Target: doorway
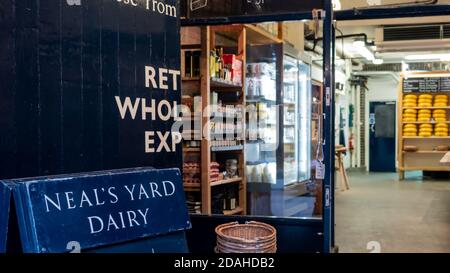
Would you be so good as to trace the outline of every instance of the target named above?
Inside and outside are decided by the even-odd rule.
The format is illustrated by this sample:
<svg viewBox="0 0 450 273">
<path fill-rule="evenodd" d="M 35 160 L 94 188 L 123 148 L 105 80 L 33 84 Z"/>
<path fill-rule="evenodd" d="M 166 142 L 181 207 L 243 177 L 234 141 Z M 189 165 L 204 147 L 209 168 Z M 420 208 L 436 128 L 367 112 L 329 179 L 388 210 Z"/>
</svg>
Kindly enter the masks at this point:
<svg viewBox="0 0 450 273">
<path fill-rule="evenodd" d="M 379 101 L 370 102 L 369 125 L 369 159 L 370 157 L 369 166 L 369 172 L 396 172 L 396 102 L 394 101 L 385 102 Z"/>
</svg>

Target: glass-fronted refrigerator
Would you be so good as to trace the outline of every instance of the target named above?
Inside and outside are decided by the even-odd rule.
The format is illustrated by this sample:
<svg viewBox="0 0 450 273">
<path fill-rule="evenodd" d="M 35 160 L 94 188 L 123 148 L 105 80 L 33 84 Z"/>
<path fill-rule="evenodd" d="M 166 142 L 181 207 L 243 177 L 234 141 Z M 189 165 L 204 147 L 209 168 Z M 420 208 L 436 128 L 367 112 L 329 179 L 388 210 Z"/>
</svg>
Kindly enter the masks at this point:
<svg viewBox="0 0 450 273">
<path fill-rule="evenodd" d="M 311 128 L 311 105 L 310 100 L 311 92 L 310 65 L 304 62 L 298 57 L 293 57 L 297 55 L 285 54 L 284 58 L 283 87 L 283 100 L 282 104 L 283 118 L 283 125 L 282 129 L 283 141 L 282 158 L 284 166 L 283 178 L 285 187 L 291 185 L 304 182 L 310 179 Z"/>
</svg>

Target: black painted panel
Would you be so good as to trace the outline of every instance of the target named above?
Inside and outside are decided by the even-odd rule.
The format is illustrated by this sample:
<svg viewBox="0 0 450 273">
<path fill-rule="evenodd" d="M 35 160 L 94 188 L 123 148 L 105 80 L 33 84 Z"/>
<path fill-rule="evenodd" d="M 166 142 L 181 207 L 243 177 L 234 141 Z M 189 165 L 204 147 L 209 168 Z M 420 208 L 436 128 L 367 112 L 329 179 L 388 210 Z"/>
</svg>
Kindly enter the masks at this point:
<svg viewBox="0 0 450 273">
<path fill-rule="evenodd" d="M 149 166 L 157 168 L 181 167 L 181 145 L 176 152 L 145 153 L 145 131 L 151 130 L 165 132 L 169 130 L 173 121 L 142 120 L 140 110 L 135 121 L 128 117 L 121 120 L 115 97 L 145 98 L 149 104 L 155 98 L 157 105 L 162 99 L 180 103 L 180 79 L 177 91 L 171 90 L 174 85 L 169 84 L 169 90 L 150 89 L 145 87 L 145 66 L 150 65 L 156 68 L 180 69 L 179 44 L 179 18 L 168 16 L 146 8 L 145 1 L 139 1 L 136 7 L 115 1 L 103 0 L 58 1 L 42 0 L 0 1 L 0 89 L 0 152 L 1 156 L 0 179 L 134 167 Z M 179 16 L 179 0 L 167 0 L 164 5 L 175 5 Z M 155 146 L 159 146 L 159 139 L 155 136 Z"/>
</svg>

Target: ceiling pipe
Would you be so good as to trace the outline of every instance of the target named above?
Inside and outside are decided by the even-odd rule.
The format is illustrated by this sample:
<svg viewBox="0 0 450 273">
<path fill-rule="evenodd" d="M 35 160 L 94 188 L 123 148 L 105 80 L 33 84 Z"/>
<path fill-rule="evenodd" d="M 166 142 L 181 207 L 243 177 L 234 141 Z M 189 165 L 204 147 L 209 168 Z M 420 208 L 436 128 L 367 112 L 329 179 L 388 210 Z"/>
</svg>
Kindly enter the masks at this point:
<svg viewBox="0 0 450 273">
<path fill-rule="evenodd" d="M 358 33 L 356 34 L 352 34 L 336 36 L 336 40 L 341 39 L 354 38 L 358 37 L 362 37 L 363 38 L 366 45 L 369 46 L 373 46 L 375 45 L 374 41 L 369 42 L 367 34 L 363 33 Z M 323 40 L 323 37 L 320 37 L 315 39 L 314 38 L 312 50 L 310 51 L 314 51 L 316 47 L 318 42 Z"/>
<path fill-rule="evenodd" d="M 388 76 L 392 77 L 398 84 L 400 82 L 400 78 L 398 74 L 394 72 L 388 71 L 354 71 L 352 74 L 356 76 L 365 76 L 369 77 L 374 76 Z"/>
</svg>

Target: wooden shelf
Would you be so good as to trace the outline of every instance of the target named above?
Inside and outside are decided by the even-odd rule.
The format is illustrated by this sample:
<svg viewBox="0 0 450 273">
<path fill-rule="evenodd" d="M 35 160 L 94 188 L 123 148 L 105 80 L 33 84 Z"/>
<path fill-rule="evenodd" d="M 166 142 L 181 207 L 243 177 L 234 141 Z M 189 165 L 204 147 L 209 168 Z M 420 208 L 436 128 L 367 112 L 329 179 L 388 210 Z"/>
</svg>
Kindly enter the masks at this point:
<svg viewBox="0 0 450 273">
<path fill-rule="evenodd" d="M 404 154 L 436 154 L 440 155 L 448 153 L 448 151 L 417 151 L 415 152 L 403 151 Z"/>
<path fill-rule="evenodd" d="M 193 77 L 191 78 L 182 78 L 182 81 L 200 81 L 200 77 Z"/>
<path fill-rule="evenodd" d="M 199 148 L 183 148 L 183 152 L 188 153 L 197 153 L 201 152 L 201 149 Z"/>
<path fill-rule="evenodd" d="M 433 109 L 437 110 L 442 109 L 450 109 L 450 106 L 445 106 L 447 107 L 403 107 L 403 109 L 413 109 L 420 110 L 424 109 L 424 110 L 428 109 L 433 110 Z"/>
<path fill-rule="evenodd" d="M 249 103 L 265 103 L 271 105 L 275 105 L 276 103 L 276 101 L 268 99 L 264 97 L 260 96 L 255 96 L 251 97 L 246 97 L 246 102 Z"/>
<path fill-rule="evenodd" d="M 236 178 L 230 179 L 222 180 L 210 183 L 211 187 L 217 186 L 224 185 L 232 183 L 236 183 L 244 181 L 243 180 L 243 179 L 239 177 L 240 178 Z"/>
<path fill-rule="evenodd" d="M 416 139 L 425 140 L 429 139 L 433 140 L 440 139 L 450 139 L 450 136 L 446 137 L 420 137 L 416 136 L 418 137 L 402 137 L 405 139 Z"/>
<path fill-rule="evenodd" d="M 224 211 L 223 213 L 227 216 L 240 214 L 244 212 L 243 208 L 237 207 L 239 208 L 237 208 L 233 210 Z"/>
<path fill-rule="evenodd" d="M 235 84 L 231 82 L 226 81 L 221 79 L 211 78 L 210 85 L 211 83 L 211 88 L 236 88 L 241 90 L 243 88 L 242 85 Z"/>
<path fill-rule="evenodd" d="M 402 121 L 403 124 L 432 124 L 445 123 L 450 124 L 450 121 L 442 122 L 435 122 L 437 121 L 431 122 L 432 121 L 428 122 L 404 122 Z"/>
<path fill-rule="evenodd" d="M 184 188 L 184 191 L 187 192 L 197 192 L 201 191 L 201 183 L 185 183 L 183 184 Z"/>
<path fill-rule="evenodd" d="M 230 146 L 216 147 L 211 147 L 211 151 L 214 152 L 219 152 L 236 151 L 241 151 L 245 148 L 244 147 L 243 145 L 238 145 L 234 146 Z"/>
</svg>

